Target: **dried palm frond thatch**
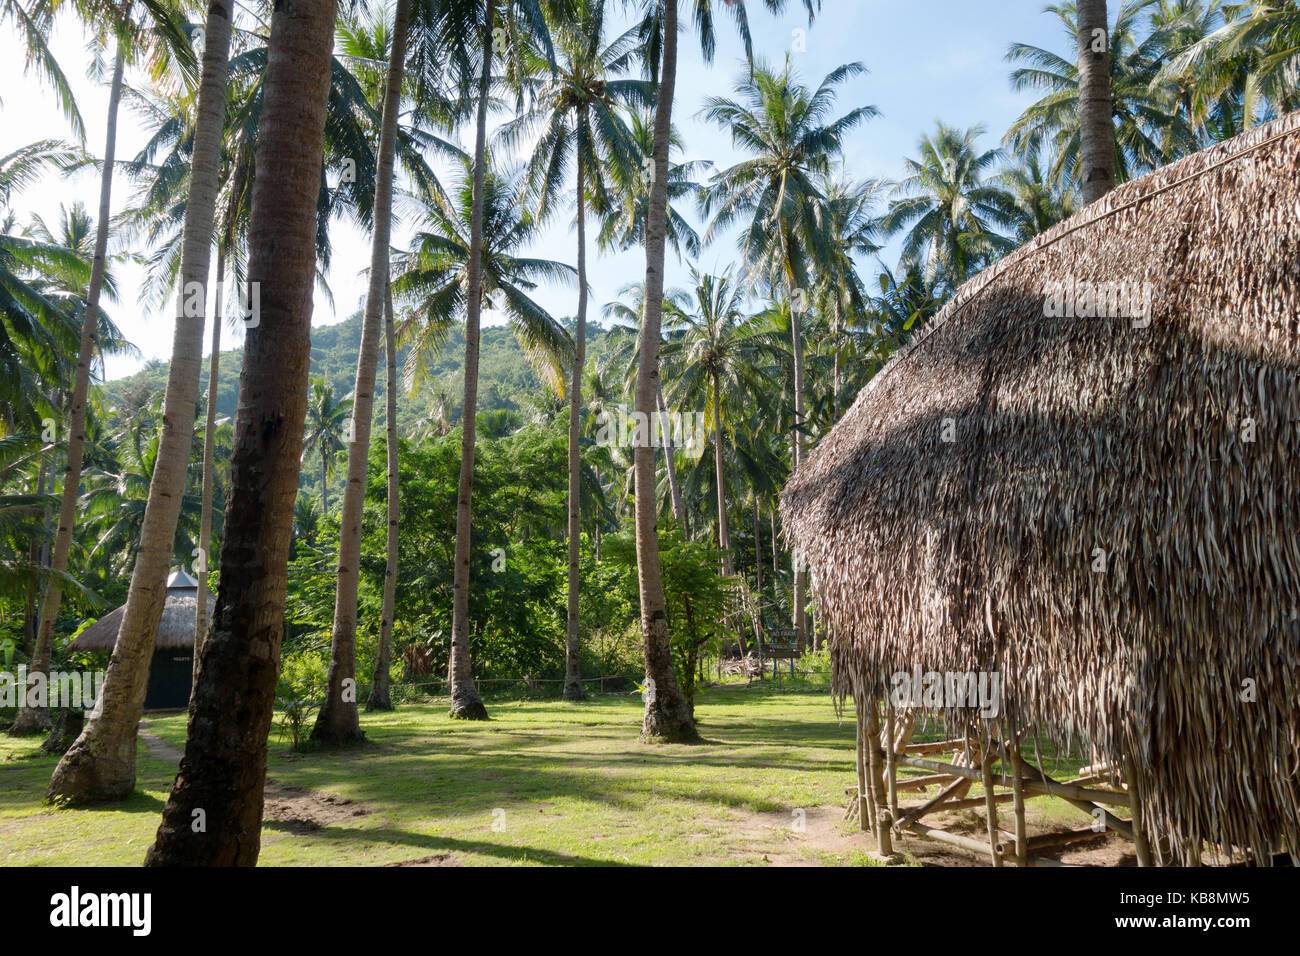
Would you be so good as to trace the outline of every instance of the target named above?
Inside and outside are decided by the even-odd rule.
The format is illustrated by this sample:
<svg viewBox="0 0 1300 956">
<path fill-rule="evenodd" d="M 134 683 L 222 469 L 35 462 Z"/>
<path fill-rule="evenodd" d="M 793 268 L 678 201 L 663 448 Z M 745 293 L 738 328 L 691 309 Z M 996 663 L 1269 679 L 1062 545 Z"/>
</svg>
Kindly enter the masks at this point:
<svg viewBox="0 0 1300 956">
<path fill-rule="evenodd" d="M 868 386 L 783 491 L 786 536 L 812 568 L 820 616 L 831 635 L 836 693 L 878 701 L 899 671 L 999 671 L 1003 677 L 1003 718 L 1092 746 L 1113 767 L 1135 763 L 1146 826 L 1180 862 L 1195 858 L 1203 841 L 1267 858 L 1282 845 L 1300 852 L 1300 178 L 1300 114 L 1292 114 L 1125 185 L 978 276 Z M 1044 301 L 1062 284 L 1077 293 L 1123 282 L 1150 292 L 1149 325 L 1123 317 L 1050 317 Z"/>
</svg>

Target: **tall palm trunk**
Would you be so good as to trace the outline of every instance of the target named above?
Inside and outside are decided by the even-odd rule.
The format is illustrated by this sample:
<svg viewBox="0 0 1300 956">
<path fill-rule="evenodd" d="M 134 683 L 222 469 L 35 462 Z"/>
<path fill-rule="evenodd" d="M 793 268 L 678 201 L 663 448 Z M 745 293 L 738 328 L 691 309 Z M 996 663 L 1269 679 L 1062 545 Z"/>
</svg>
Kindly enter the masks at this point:
<svg viewBox="0 0 1300 956">
<path fill-rule="evenodd" d="M 334 0 L 298 0 L 294 5 L 279 4 L 273 12 L 251 215 L 249 279 L 261 285 L 261 321 L 248 332 L 231 464 L 231 487 L 221 548 L 219 593 L 200 668 L 200 682 L 189 716 L 185 752 L 146 865 L 177 866 L 254 865 L 259 853 L 267 745 L 279 668 L 288 557 L 299 474 L 308 386 L 318 198 L 336 9 Z"/>
<path fill-rule="evenodd" d="M 322 518 L 328 514 L 328 457 L 327 448 L 322 441 L 320 448 L 322 475 Z"/>
<path fill-rule="evenodd" d="M 200 374 L 213 227 L 220 177 L 220 154 L 223 135 L 231 26 L 231 0 L 211 0 L 208 7 L 189 190 L 185 214 L 173 347 L 163 407 L 163 424 L 133 573 L 121 624 L 95 712 L 57 766 L 50 781 L 49 795 L 77 802 L 97 802 L 124 799 L 134 789 L 138 723 L 142 714 L 156 637 L 163 611 L 177 525 L 188 476 Z"/>
<path fill-rule="evenodd" d="M 1083 198 L 1086 205 L 1100 198 L 1114 187 L 1116 174 L 1115 147 L 1110 76 L 1110 59 L 1107 9 L 1105 0 L 1079 0 L 1077 17 L 1079 65 L 1080 150 Z"/>
<path fill-rule="evenodd" d="M 753 510 L 754 547 L 756 578 L 756 592 L 761 598 L 763 583 L 763 560 L 761 551 L 760 515 L 759 504 L 757 494 L 753 495 Z"/>
<path fill-rule="evenodd" d="M 678 478 L 676 473 L 675 450 L 670 428 L 668 426 L 669 418 L 662 388 L 662 376 L 656 382 L 656 394 L 657 406 L 662 417 L 666 468 L 674 517 L 685 533 L 689 538 L 689 529 Z"/>
<path fill-rule="evenodd" d="M 411 0 L 397 0 L 391 52 L 382 113 L 374 203 L 374 221 L 369 279 L 354 388 L 346 483 L 342 506 L 335 609 L 326 692 L 312 732 L 312 740 L 328 745 L 340 745 L 358 741 L 364 736 L 359 724 L 355 675 L 361 527 L 365 494 L 380 332 L 379 326 L 388 290 L 395 146 Z"/>
<path fill-rule="evenodd" d="M 399 543 L 399 460 L 397 426 L 397 391 L 399 387 L 397 378 L 393 303 L 390 284 L 386 290 L 385 305 L 387 510 L 386 558 L 380 633 L 370 691 L 366 706 L 366 711 L 393 710 L 390 689 L 390 669 Z"/>
<path fill-rule="evenodd" d="M 572 370 L 569 415 L 568 456 L 568 575 L 565 678 L 563 696 L 567 700 L 580 700 L 583 696 L 580 668 L 579 597 L 581 582 L 580 556 L 581 477 L 579 436 L 583 373 L 585 362 L 586 313 L 587 305 L 585 195 L 584 159 L 579 147 L 576 168 L 577 208 L 577 241 L 578 299 L 574 359 Z M 579 129 L 585 122 L 585 114 L 578 117 Z"/>
<path fill-rule="evenodd" d="M 776 506 L 774 502 L 770 515 L 771 531 L 770 539 L 772 563 L 772 570 L 774 583 L 779 573 L 779 558 L 776 513 Z"/>
<path fill-rule="evenodd" d="M 791 328 L 793 367 L 794 413 L 793 470 L 797 471 L 803 461 L 803 436 L 801 430 L 804 419 L 804 378 L 802 338 L 800 312 L 791 307 Z M 793 622 L 796 632 L 798 645 L 802 648 L 808 646 L 805 607 L 807 585 L 806 574 L 800 554 L 794 551 L 793 610 Z M 792 269 L 788 277 L 789 300 L 793 303 L 795 295 L 795 281 Z"/>
<path fill-rule="evenodd" d="M 79 345 L 78 364 L 71 401 L 66 462 L 57 530 L 50 565 L 51 572 L 42 602 L 40 621 L 28 678 L 28 699 L 37 705 L 19 709 L 11 734 L 20 735 L 40 731 L 49 726 L 48 710 L 45 704 L 49 670 L 52 662 L 53 634 L 61 602 L 62 584 L 60 576 L 67 568 L 82 470 L 88 388 L 99 316 L 99 303 L 105 270 L 116 140 L 117 115 L 122 92 L 125 50 L 123 40 L 118 37 L 108 106 L 105 155 L 101 175 L 99 211 L 93 261 Z"/>
<path fill-rule="evenodd" d="M 462 452 L 458 489 L 453 600 L 453 616 L 448 678 L 452 717 L 466 719 L 486 719 L 487 713 L 474 683 L 470 653 L 469 608 L 472 496 L 475 453 L 476 405 L 479 366 L 480 324 L 483 293 L 481 268 L 487 111 L 490 88 L 495 0 L 486 0 L 481 72 L 479 80 L 472 196 L 470 261 L 467 272 L 467 308 Z"/>
<path fill-rule="evenodd" d="M 225 271 L 225 246 L 219 246 L 218 254 L 209 364 L 209 378 L 206 408 L 200 527 L 198 582 L 196 605 L 195 637 L 192 664 L 192 680 L 191 697 L 198 681 L 198 666 L 201 659 L 202 645 L 207 633 L 208 565 L 210 556 L 214 487 L 216 410 L 220 364 L 220 348 L 223 319 L 222 297 Z"/>
<path fill-rule="evenodd" d="M 715 479 L 717 498 L 719 548 L 721 552 L 723 574 L 729 576 L 735 573 L 731 549 L 725 492 L 720 397 L 720 383 L 716 372 L 712 373 L 715 459 Z M 736 631 L 742 658 L 749 655 L 743 625 L 736 623 Z"/>
<path fill-rule="evenodd" d="M 842 325 L 840 298 L 838 293 L 832 288 L 831 292 L 832 308 L 832 346 L 834 350 L 832 380 L 832 424 L 838 422 L 840 414 L 841 368 L 840 347 L 841 323 Z"/>
<path fill-rule="evenodd" d="M 634 448 L 634 505 L 639 589 L 646 672 L 642 739 L 685 740 L 697 737 L 692 711 L 681 691 L 674 671 L 658 548 L 654 450 L 648 439 Z M 651 420 L 659 384 L 659 355 L 662 318 L 666 229 L 668 160 L 677 61 L 678 25 L 676 0 L 664 4 L 663 50 L 652 149 L 654 172 L 647 209 L 645 294 L 636 393 L 636 411 Z"/>
</svg>

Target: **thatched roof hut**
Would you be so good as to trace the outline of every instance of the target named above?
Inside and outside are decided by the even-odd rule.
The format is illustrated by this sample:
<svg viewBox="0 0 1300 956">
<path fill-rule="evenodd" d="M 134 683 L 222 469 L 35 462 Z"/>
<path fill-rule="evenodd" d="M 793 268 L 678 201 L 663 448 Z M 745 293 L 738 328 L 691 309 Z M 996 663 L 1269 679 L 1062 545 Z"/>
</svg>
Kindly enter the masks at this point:
<svg viewBox="0 0 1300 956">
<path fill-rule="evenodd" d="M 155 641 L 155 649 L 192 649 L 194 645 L 198 582 L 183 570 L 177 570 L 168 580 L 164 609 Z M 125 609 L 124 605 L 101 618 L 78 635 L 71 645 L 73 651 L 113 651 Z M 208 601 L 207 606 L 210 619 L 214 602 Z"/>
<path fill-rule="evenodd" d="M 198 582 L 183 570 L 177 570 L 169 577 L 163 612 L 155 639 L 154 651 L 146 700 L 146 709 L 184 708 L 189 698 L 196 619 Z M 109 613 L 81 632 L 70 646 L 70 650 L 112 653 L 125 610 L 123 605 Z M 210 599 L 206 604 L 207 615 L 210 622 L 215 602 Z"/>
<path fill-rule="evenodd" d="M 1282 845 L 1300 853 L 1300 225 L 1300 114 L 1292 114 L 1125 185 L 976 277 L 879 373 L 784 489 L 782 504 L 786 535 L 811 568 L 820 617 L 829 632 L 838 694 L 880 701 L 899 671 L 998 671 L 1002 674 L 1003 720 L 1090 745 L 1114 768 L 1133 757 L 1147 825 L 1179 862 L 1197 857 L 1202 841 L 1267 856 Z M 1098 292 L 1130 301 L 1095 318 Z"/>
</svg>

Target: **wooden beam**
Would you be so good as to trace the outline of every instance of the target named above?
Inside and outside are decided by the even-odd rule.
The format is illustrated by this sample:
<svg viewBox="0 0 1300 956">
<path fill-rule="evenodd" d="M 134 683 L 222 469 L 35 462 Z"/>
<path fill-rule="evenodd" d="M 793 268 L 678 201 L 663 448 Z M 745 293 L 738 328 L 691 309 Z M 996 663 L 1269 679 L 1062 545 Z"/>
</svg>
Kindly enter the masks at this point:
<svg viewBox="0 0 1300 956">
<path fill-rule="evenodd" d="M 1128 794 L 1084 788 L 1069 784 L 1059 783 L 1048 778 L 1031 765 L 1026 763 L 1025 789 L 1033 793 L 1057 796 L 1074 803 L 1087 801 L 1128 807 L 1129 801 Z M 921 769 L 960 775 L 978 782 L 983 774 L 978 770 L 901 754 L 897 758 L 899 763 Z M 1009 776 L 998 774 L 993 777 L 995 784 L 1010 787 L 1012 782 Z"/>
</svg>

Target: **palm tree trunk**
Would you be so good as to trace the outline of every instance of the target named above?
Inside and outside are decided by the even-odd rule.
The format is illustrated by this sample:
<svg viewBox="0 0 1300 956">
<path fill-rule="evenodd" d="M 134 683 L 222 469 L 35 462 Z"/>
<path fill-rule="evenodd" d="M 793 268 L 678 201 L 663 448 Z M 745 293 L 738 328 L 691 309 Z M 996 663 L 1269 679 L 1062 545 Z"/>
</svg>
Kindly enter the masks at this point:
<svg viewBox="0 0 1300 956">
<path fill-rule="evenodd" d="M 394 320 L 391 287 L 389 283 L 385 300 L 386 408 L 387 506 L 386 559 L 381 624 L 377 653 L 366 710 L 392 710 L 390 687 L 390 669 L 399 543 L 399 459 L 397 425 L 397 381 Z"/>
<path fill-rule="evenodd" d="M 804 420 L 804 373 L 800 313 L 791 308 L 791 326 L 793 365 L 794 415 L 793 468 L 796 472 L 803 461 L 803 437 L 800 429 Z M 794 566 L 793 571 L 793 622 L 796 632 L 798 645 L 802 648 L 807 644 L 805 607 L 806 575 L 800 555 L 796 551 L 793 555 Z M 789 281 L 789 294 L 792 302 L 795 292 L 794 278 L 792 274 Z"/>
<path fill-rule="evenodd" d="M 832 424 L 838 422 L 840 415 L 841 367 L 840 351 L 841 313 L 839 295 L 833 288 L 831 292 L 832 306 L 832 346 L 834 350 L 833 361 L 832 390 Z"/>
<path fill-rule="evenodd" d="M 189 716 L 185 752 L 146 865 L 175 866 L 255 865 L 259 853 L 267 745 L 279 668 L 288 556 L 301 459 L 310 357 L 310 329 L 315 276 L 317 211 L 335 19 L 335 0 L 300 0 L 273 10 L 251 215 L 249 279 L 261 288 L 261 320 L 248 331 L 231 467 L 231 484 L 221 549 L 219 593 L 200 668 L 200 682 Z"/>
<path fill-rule="evenodd" d="M 756 493 L 753 498 L 753 512 L 754 546 L 756 577 L 756 592 L 761 599 L 763 580 L 762 570 L 763 562 L 761 551 L 761 534 L 760 530 L 761 524 L 758 498 Z"/>
<path fill-rule="evenodd" d="M 674 671 L 658 548 L 654 449 L 648 440 L 634 448 L 634 486 L 637 565 L 646 671 L 642 739 L 687 740 L 697 737 L 692 711 L 682 694 Z M 676 77 L 678 33 L 676 1 L 664 4 L 663 50 L 652 149 L 654 172 L 647 209 L 645 294 L 636 393 L 636 411 L 651 420 L 659 384 L 659 355 L 662 318 L 666 229 L 668 160 L 671 131 L 671 116 Z"/>
<path fill-rule="evenodd" d="M 1109 192 L 1115 185 L 1116 162 L 1110 75 L 1110 59 L 1107 9 L 1105 0 L 1079 0 L 1077 20 L 1078 31 L 1079 73 L 1080 143 L 1082 186 L 1084 202 L 1089 205 Z"/>
<path fill-rule="evenodd" d="M 771 531 L 771 537 L 770 542 L 771 546 L 772 566 L 773 577 L 775 581 L 779 573 L 779 560 L 776 515 L 776 506 L 775 502 L 770 513 Z"/>
<path fill-rule="evenodd" d="M 219 246 L 218 253 L 209 367 L 209 378 L 206 410 L 200 527 L 198 582 L 196 609 L 195 638 L 192 663 L 192 695 L 198 681 L 198 665 L 201 658 L 202 644 L 207 632 L 208 564 L 210 556 L 214 487 L 216 410 L 220 364 L 220 347 L 223 318 L 222 296 L 225 270 L 225 246 Z"/>
<path fill-rule="evenodd" d="M 587 292 L 584 158 L 579 147 L 576 170 L 578 303 L 577 310 L 574 360 L 572 369 L 569 414 L 568 459 L 568 566 L 565 679 L 562 696 L 567 700 L 580 700 L 583 696 L 580 668 L 579 596 L 581 582 L 580 555 L 580 532 L 581 476 L 579 447 L 580 414 L 585 351 Z M 579 128 L 585 124 L 585 114 L 578 117 Z"/>
<path fill-rule="evenodd" d="M 323 441 L 320 445 L 320 450 L 322 466 L 322 517 L 328 514 L 328 460 L 327 449 Z"/>
<path fill-rule="evenodd" d="M 724 478 L 724 473 L 719 380 L 716 372 L 712 374 L 715 457 L 715 477 L 717 500 L 719 546 L 721 553 L 723 573 L 728 576 L 734 575 L 734 567 L 730 541 Z M 737 624 L 736 631 L 742 658 L 748 656 L 748 648 L 744 633 L 743 625 Z"/>
<path fill-rule="evenodd" d="M 16 736 L 42 731 L 49 726 L 48 710 L 43 704 L 52 658 L 53 634 L 61 602 L 62 584 L 60 576 L 67 569 L 82 469 L 88 387 L 99 315 L 99 302 L 105 269 L 110 213 L 112 176 L 115 159 L 117 116 L 123 87 L 124 42 L 118 37 L 108 107 L 105 155 L 101 175 L 99 212 L 93 262 L 81 332 L 77 370 L 71 402 L 66 463 L 57 531 L 51 561 L 51 572 L 42 603 L 39 627 L 28 677 L 28 699 L 38 701 L 40 706 L 20 707 L 10 733 Z"/>
<path fill-rule="evenodd" d="M 475 454 L 476 406 L 479 365 L 480 323 L 483 293 L 481 269 L 487 111 L 490 88 L 495 0 L 486 0 L 481 73 L 479 81 L 472 196 L 470 261 L 467 272 L 467 309 L 462 454 L 458 488 L 456 539 L 454 560 L 453 617 L 448 673 L 451 716 L 464 719 L 486 719 L 487 713 L 475 685 L 472 674 L 468 604 L 471 549 L 472 494 Z"/>
<path fill-rule="evenodd" d="M 409 20 L 410 0 L 397 0 L 388 73 L 384 94 L 374 200 L 374 220 L 368 290 L 364 312 L 354 389 L 346 481 L 342 506 L 335 609 L 326 692 L 310 739 L 332 747 L 361 740 L 355 679 L 361 527 L 365 495 L 380 333 L 379 326 L 388 288 L 395 145 Z"/>
<path fill-rule="evenodd" d="M 662 391 L 662 377 L 656 381 L 656 394 L 657 406 L 665 426 L 663 430 L 664 438 L 664 448 L 667 474 L 674 517 L 684 532 L 689 538 L 689 530 L 679 483 L 675 468 L 675 449 L 668 424 L 668 412 Z"/>
<path fill-rule="evenodd" d="M 130 587 L 118 635 L 96 707 L 81 734 L 59 762 L 51 778 L 48 795 L 79 803 L 121 800 L 135 787 L 136 737 L 145 698 L 158 628 L 162 615 L 177 526 L 188 475 L 200 373 L 215 206 L 220 185 L 220 156 L 223 137 L 231 23 L 231 0 L 212 0 L 208 7 L 189 190 L 185 214 L 173 347 L 163 407 L 163 424 Z"/>
</svg>

